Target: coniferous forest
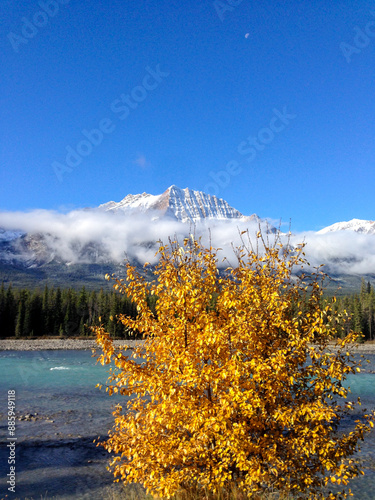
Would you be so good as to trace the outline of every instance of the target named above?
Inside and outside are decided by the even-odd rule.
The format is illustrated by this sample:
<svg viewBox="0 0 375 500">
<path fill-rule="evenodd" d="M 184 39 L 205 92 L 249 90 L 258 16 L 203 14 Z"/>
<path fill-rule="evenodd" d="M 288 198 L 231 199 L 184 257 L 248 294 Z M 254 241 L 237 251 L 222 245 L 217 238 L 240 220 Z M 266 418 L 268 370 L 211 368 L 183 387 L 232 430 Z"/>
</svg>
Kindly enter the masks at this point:
<svg viewBox="0 0 375 500">
<path fill-rule="evenodd" d="M 84 286 L 78 291 L 72 288 L 49 287 L 45 285 L 44 289 L 31 290 L 22 288 L 13 288 L 11 284 L 6 288 L 3 283 L 0 289 L 0 338 L 56 336 L 65 337 L 78 337 L 92 335 L 90 327 L 101 323 L 112 336 L 121 338 L 136 337 L 132 332 L 125 331 L 124 325 L 115 318 L 119 314 L 124 314 L 136 318 L 136 306 L 125 296 L 113 291 L 87 291 Z M 333 307 L 334 312 L 348 312 L 350 316 L 344 327 L 338 328 L 338 336 L 343 337 L 351 330 L 362 333 L 364 341 L 375 340 L 375 291 L 371 284 L 362 280 L 360 293 L 346 296 L 338 297 Z M 156 297 L 148 296 L 150 307 L 154 308 Z"/>
<path fill-rule="evenodd" d="M 333 310 L 339 312 L 346 310 L 350 317 L 343 328 L 338 329 L 338 333 L 341 338 L 345 336 L 349 333 L 350 329 L 363 334 L 362 342 L 363 341 L 375 340 L 375 292 L 373 287 L 368 281 L 367 284 L 363 278 L 362 281 L 360 293 L 337 298 L 336 304 L 334 304 Z"/>
<path fill-rule="evenodd" d="M 3 283 L 0 289 L 0 338 L 21 337 L 35 337 L 50 336 L 73 337 L 92 335 L 90 327 L 96 325 L 103 324 L 107 331 L 114 337 L 127 338 L 131 332 L 126 332 L 124 326 L 115 318 L 119 314 L 125 314 L 136 318 L 136 307 L 126 296 L 110 291 L 88 292 L 84 286 L 79 292 L 71 288 L 63 289 L 45 286 L 43 290 L 16 289 L 10 285 L 6 288 Z M 154 297 L 149 296 L 150 306 L 153 307 Z"/>
</svg>

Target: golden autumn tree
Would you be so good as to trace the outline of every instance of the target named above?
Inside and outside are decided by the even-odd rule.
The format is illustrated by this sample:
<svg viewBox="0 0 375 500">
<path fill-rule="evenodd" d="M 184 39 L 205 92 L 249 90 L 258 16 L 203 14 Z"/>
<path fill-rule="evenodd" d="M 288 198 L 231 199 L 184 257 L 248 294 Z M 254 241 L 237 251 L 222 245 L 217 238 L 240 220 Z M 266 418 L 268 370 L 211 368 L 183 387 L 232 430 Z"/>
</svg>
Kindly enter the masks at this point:
<svg viewBox="0 0 375 500">
<path fill-rule="evenodd" d="M 306 278 L 291 273 L 306 264 L 302 245 L 293 250 L 276 242 L 269 246 L 258 232 L 258 241 L 263 241 L 264 249 L 255 251 L 244 245 L 236 251 L 236 265 L 223 272 L 218 271 L 218 250 L 204 247 L 191 236 L 181 245 L 174 241 L 159 247 L 159 262 L 154 271 L 154 281 L 147 281 L 129 264 L 126 281 L 113 277 L 115 289 L 131 298 L 137 307 L 137 319 L 120 315 L 119 320 L 131 330 L 143 334 L 144 343 L 133 350 L 131 355 L 125 354 L 125 345 L 117 349 L 103 327 L 96 327 L 97 342 L 103 352 L 98 358 L 102 364 L 113 363 L 106 390 L 126 397 L 124 405 L 116 405 L 114 426 L 107 441 L 101 443 L 112 454 L 111 466 L 118 481 L 142 483 L 154 496 L 169 497 L 181 488 L 195 488 L 204 492 L 230 489 L 233 484 L 248 496 L 275 491 L 289 493 L 298 498 L 346 498 L 346 493 L 322 493 L 324 487 L 334 483 L 345 486 L 349 479 L 361 473 L 359 466 L 351 457 L 358 448 L 358 443 L 372 426 L 373 415 L 364 415 L 349 433 L 340 433 L 339 422 L 355 408 L 347 399 L 348 392 L 343 383 L 347 375 L 359 369 L 347 347 L 357 338 L 353 332 L 344 339 L 335 339 L 335 329 L 330 326 L 333 313 L 330 304 L 321 308 L 322 289 L 319 270 Z M 149 294 L 157 296 L 154 313 L 149 306 Z M 336 349 L 328 349 L 334 338 Z"/>
</svg>

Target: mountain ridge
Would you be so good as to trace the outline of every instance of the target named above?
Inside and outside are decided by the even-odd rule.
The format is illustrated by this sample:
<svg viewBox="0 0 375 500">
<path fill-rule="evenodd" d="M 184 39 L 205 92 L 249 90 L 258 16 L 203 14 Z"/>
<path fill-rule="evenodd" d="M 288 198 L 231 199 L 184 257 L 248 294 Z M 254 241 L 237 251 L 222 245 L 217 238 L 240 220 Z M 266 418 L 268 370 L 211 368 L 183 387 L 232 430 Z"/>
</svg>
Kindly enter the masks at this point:
<svg viewBox="0 0 375 500">
<path fill-rule="evenodd" d="M 370 220 L 366 220 L 353 218 L 349 221 L 344 221 L 335 223 L 324 228 L 318 231 L 317 230 L 317 234 L 326 234 L 330 232 L 345 231 L 349 230 L 350 231 L 354 231 L 358 233 L 369 234 L 375 234 L 375 221 Z"/>
<path fill-rule="evenodd" d="M 266 222 L 255 214 L 247 216 L 230 206 L 225 200 L 209 194 L 187 188 L 181 189 L 173 185 L 158 195 L 144 193 L 134 195 L 130 193 L 119 202 L 110 201 L 95 208 L 85 208 L 68 213 L 65 219 L 66 228 L 61 229 L 61 219 L 59 215 L 58 224 L 54 224 L 53 218 L 41 228 L 31 231 L 11 228 L 3 229 L 0 221 L 0 263 L 32 268 L 50 264 L 70 265 L 76 263 L 85 264 L 111 262 L 111 239 L 116 240 L 121 232 L 120 227 L 134 224 L 134 232 L 139 231 L 140 223 L 144 229 L 142 236 L 133 237 L 132 229 L 125 228 L 129 232 L 122 242 L 117 242 L 117 246 L 123 245 L 123 252 L 116 252 L 119 256 L 115 261 L 123 260 L 123 254 L 129 241 L 142 254 L 162 237 L 157 232 L 157 223 L 165 221 L 172 234 L 178 228 L 178 224 L 203 225 L 200 227 L 214 226 L 219 223 L 234 222 L 259 225 Z M 268 224 L 265 231 L 271 233 L 277 230 Z M 102 225 L 105 236 L 95 226 Z M 85 236 L 85 230 L 89 231 L 89 236 Z M 82 226 L 82 233 L 76 228 Z M 107 213 L 115 216 L 108 218 Z"/>
<path fill-rule="evenodd" d="M 227 256 L 240 241 L 243 230 L 250 229 L 251 234 L 261 226 L 263 234 L 277 233 L 277 229 L 256 214 L 244 215 L 221 198 L 188 188 L 181 189 L 173 185 L 160 194 L 156 195 L 145 193 L 128 195 L 118 202 L 110 201 L 95 208 L 83 208 L 64 214 L 46 211 L 37 211 L 6 219 L 6 213 L 1 214 L 4 222 L 0 222 L 0 280 L 14 281 L 14 277 L 27 271 L 28 276 L 40 276 L 67 281 L 78 278 L 89 282 L 93 277 L 98 283 L 101 270 L 105 274 L 108 269 L 118 270 L 125 258 L 140 266 L 146 261 L 156 262 L 155 253 L 159 242 L 170 237 L 182 238 L 188 236 L 194 227 L 198 236 L 203 236 L 204 244 L 211 244 L 216 247 L 224 248 Z M 358 219 L 331 224 L 319 231 L 306 232 L 307 248 L 315 265 L 324 263 L 329 273 L 336 276 L 354 276 L 375 274 L 375 245 L 372 239 L 375 234 L 375 222 Z M 280 233 L 281 238 L 292 238 L 292 243 L 297 244 L 304 234 Z"/>
<path fill-rule="evenodd" d="M 222 220 L 231 219 L 248 220 L 260 222 L 259 218 L 255 213 L 250 216 L 246 216 L 228 204 L 224 199 L 199 191 L 188 188 L 181 189 L 174 185 L 172 185 L 159 195 L 152 195 L 145 192 L 141 194 L 129 194 L 119 202 L 112 201 L 99 205 L 99 210 L 112 211 L 116 213 L 123 212 L 130 215 L 135 212 L 146 213 L 154 212 L 153 218 L 168 217 L 184 222 L 190 222 L 195 223 L 204 220 Z"/>
</svg>

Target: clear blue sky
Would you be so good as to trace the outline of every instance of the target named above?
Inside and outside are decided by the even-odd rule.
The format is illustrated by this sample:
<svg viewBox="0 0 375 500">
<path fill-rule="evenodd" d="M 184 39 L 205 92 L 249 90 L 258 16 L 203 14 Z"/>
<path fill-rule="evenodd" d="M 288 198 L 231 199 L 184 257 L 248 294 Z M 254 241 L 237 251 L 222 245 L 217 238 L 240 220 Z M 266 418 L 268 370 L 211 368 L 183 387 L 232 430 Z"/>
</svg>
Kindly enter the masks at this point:
<svg viewBox="0 0 375 500">
<path fill-rule="evenodd" d="M 38 208 L 61 210 L 95 205 L 112 200 L 118 201 L 130 193 L 162 193 L 170 184 L 214 193 L 245 214 L 256 213 L 262 217 L 292 221 L 293 230 L 315 230 L 343 219 L 375 219 L 375 100 L 375 6 L 373 2 L 345 0 L 339 2 L 313 1 L 240 0 L 174 2 L 163 0 L 92 0 L 88 2 L 60 0 L 2 0 L 0 7 L 0 54 L 1 60 L 0 105 L 1 147 L 0 210 L 28 210 Z M 67 172 L 67 147 L 83 153 L 72 170 Z M 104 131 L 89 135 L 89 131 L 99 127 Z M 59 163 L 60 181 L 53 168 Z"/>
</svg>

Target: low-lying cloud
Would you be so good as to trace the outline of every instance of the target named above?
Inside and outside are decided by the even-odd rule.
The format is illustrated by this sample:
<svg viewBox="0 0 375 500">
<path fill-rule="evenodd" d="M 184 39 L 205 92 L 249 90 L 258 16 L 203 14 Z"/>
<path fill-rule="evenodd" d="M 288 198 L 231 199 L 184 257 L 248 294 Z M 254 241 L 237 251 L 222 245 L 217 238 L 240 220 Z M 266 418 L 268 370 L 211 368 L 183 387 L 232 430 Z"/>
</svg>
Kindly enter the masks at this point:
<svg viewBox="0 0 375 500">
<path fill-rule="evenodd" d="M 25 238 L 35 243 L 27 245 L 27 252 L 33 252 L 36 259 L 41 247 L 49 252 L 51 256 L 66 263 L 121 262 L 125 259 L 136 260 L 141 263 L 147 262 L 156 263 L 157 259 L 155 255 L 159 245 L 158 241 L 167 242 L 169 238 L 181 240 L 192 233 L 202 237 L 203 244 L 221 248 L 219 254 L 219 259 L 227 258 L 226 265 L 235 265 L 236 260 L 233 248 L 241 244 L 241 232 L 248 229 L 253 238 L 258 229 L 258 224 L 239 220 L 225 221 L 208 221 L 199 223 L 194 226 L 170 219 L 141 214 L 126 215 L 90 209 L 86 210 L 75 210 L 65 214 L 44 210 L 37 210 L 29 212 L 0 212 L 0 228 L 6 231 L 20 231 L 29 235 Z M 316 266 L 324 263 L 328 272 L 336 274 L 375 274 L 375 235 L 358 233 L 351 231 L 340 231 L 323 234 L 310 232 L 291 235 L 290 242 L 293 246 L 305 241 L 306 256 L 311 265 Z M 275 236 L 269 233 L 269 241 L 273 243 Z M 288 236 L 282 236 L 282 240 L 286 241 Z M 267 228 L 263 225 L 263 235 Z M 242 238 L 248 241 L 245 234 Z"/>
<path fill-rule="evenodd" d="M 318 266 L 322 264 L 326 266 L 326 271 L 332 274 L 364 275 L 375 274 L 375 235 L 360 233 L 349 230 L 341 231 L 329 232 L 322 234 L 311 232 L 303 233 L 295 235 L 291 238 L 291 243 L 295 244 L 302 241 L 306 241 L 306 256 L 310 264 L 314 266 Z"/>
</svg>

